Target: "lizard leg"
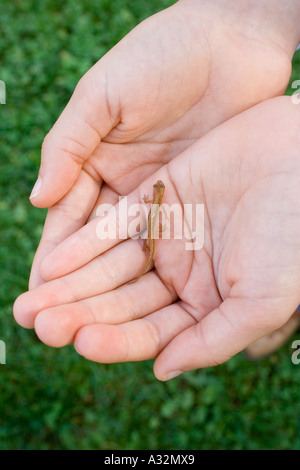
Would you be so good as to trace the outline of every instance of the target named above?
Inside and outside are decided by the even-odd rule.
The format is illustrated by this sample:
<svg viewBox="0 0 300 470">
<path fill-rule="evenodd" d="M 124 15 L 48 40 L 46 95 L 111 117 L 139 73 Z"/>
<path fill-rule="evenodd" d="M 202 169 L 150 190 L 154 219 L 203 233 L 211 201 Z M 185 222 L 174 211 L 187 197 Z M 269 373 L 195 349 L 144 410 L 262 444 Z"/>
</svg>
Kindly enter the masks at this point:
<svg viewBox="0 0 300 470">
<path fill-rule="evenodd" d="M 148 204 L 153 202 L 153 200 L 149 199 L 149 196 L 145 195 L 144 195 L 143 199 L 145 204 Z"/>
<path fill-rule="evenodd" d="M 143 251 L 146 251 L 148 248 L 148 244 L 147 246 L 148 239 L 145 239 L 143 243 Z"/>
<path fill-rule="evenodd" d="M 159 226 L 159 232 L 160 234 L 166 230 L 167 226 L 167 225 L 165 222 L 163 225 L 160 221 Z"/>
</svg>

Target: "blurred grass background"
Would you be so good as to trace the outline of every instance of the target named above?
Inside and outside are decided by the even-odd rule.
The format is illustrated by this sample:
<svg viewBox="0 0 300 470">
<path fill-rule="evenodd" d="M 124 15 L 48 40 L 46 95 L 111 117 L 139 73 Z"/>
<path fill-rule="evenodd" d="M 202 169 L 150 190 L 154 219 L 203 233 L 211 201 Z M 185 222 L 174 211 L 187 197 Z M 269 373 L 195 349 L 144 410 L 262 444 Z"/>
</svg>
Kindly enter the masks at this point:
<svg viewBox="0 0 300 470">
<path fill-rule="evenodd" d="M 33 256 L 41 234 L 45 211 L 34 209 L 27 199 L 37 175 L 42 140 L 66 104 L 77 82 L 83 73 L 140 21 L 173 3 L 167 0 L 141 0 L 134 2 L 127 0 L 67 0 L 63 2 L 56 0 L 2 0 L 0 10 L 0 77 L 7 85 L 7 105 L 0 105 L 0 275 L 0 339 L 5 341 L 7 349 L 7 365 L 0 365 L 0 449 L 300 449 L 300 433 L 299 366 L 292 364 L 290 345 L 284 346 L 279 352 L 260 362 L 249 362 L 240 354 L 223 365 L 189 373 L 168 383 L 160 383 L 153 376 L 152 361 L 128 364 L 105 365 L 90 363 L 76 354 L 72 346 L 56 350 L 41 344 L 32 331 L 23 329 L 14 323 L 11 308 L 16 297 L 27 288 L 27 281 Z M 294 57 L 292 80 L 300 78 L 300 51 Z"/>
</svg>

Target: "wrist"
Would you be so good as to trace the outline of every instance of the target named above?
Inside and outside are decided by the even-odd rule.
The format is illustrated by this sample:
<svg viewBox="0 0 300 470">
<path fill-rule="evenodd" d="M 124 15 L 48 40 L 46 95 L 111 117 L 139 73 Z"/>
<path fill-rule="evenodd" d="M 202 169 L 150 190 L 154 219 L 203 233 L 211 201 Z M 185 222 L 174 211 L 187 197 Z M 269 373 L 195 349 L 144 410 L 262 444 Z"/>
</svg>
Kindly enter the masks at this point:
<svg viewBox="0 0 300 470">
<path fill-rule="evenodd" d="M 273 41 L 290 52 L 292 56 L 300 42 L 300 0 L 295 0 L 245 0 L 253 11 L 253 15 L 257 18 L 257 27 L 266 34 L 272 36 Z"/>
<path fill-rule="evenodd" d="M 253 36 L 262 35 L 276 46 L 285 50 L 292 56 L 300 42 L 300 0 L 239 0 L 238 2 L 235 0 L 179 0 L 178 3 L 192 9 L 199 8 L 200 15 L 217 10 L 221 11 L 222 17 L 229 27 L 234 27 L 249 37 Z"/>
</svg>

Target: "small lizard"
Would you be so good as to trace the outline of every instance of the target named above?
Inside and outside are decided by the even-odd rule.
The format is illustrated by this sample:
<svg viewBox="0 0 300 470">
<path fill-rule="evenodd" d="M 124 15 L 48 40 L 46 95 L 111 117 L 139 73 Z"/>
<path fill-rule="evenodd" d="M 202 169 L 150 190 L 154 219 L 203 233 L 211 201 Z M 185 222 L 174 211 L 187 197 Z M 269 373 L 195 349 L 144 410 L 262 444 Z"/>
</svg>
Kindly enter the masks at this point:
<svg viewBox="0 0 300 470">
<path fill-rule="evenodd" d="M 149 240 L 149 247 L 150 251 L 148 259 L 143 269 L 134 282 L 137 282 L 143 275 L 147 270 L 153 258 L 154 253 L 155 249 L 155 238 L 152 236 L 155 232 L 157 218 L 159 213 L 159 209 L 163 198 L 165 187 L 164 183 L 159 179 L 153 186 L 153 199 L 149 200 L 145 195 L 144 198 L 144 202 L 152 204 L 148 217 L 148 237 L 144 241 L 143 250 L 146 250 L 147 244 L 147 240 Z"/>
</svg>

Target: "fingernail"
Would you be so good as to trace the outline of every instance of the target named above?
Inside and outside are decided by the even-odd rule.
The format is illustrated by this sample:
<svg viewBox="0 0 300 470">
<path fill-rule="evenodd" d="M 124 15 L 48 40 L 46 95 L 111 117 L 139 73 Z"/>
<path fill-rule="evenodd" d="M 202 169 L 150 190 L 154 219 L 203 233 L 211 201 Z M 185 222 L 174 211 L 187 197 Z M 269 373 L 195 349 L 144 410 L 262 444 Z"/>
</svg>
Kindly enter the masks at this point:
<svg viewBox="0 0 300 470">
<path fill-rule="evenodd" d="M 82 352 L 81 354 L 80 349 L 76 343 L 73 344 L 75 351 L 78 353 L 76 354 L 82 355 Z"/>
<path fill-rule="evenodd" d="M 167 381 L 176 377 L 183 373 L 183 371 L 179 370 L 175 370 L 170 372 L 165 375 L 163 380 L 166 381 Z"/>
<path fill-rule="evenodd" d="M 29 199 L 31 199 L 35 197 L 40 193 L 42 186 L 42 180 L 39 176 L 33 188 L 30 196 Z"/>
</svg>

